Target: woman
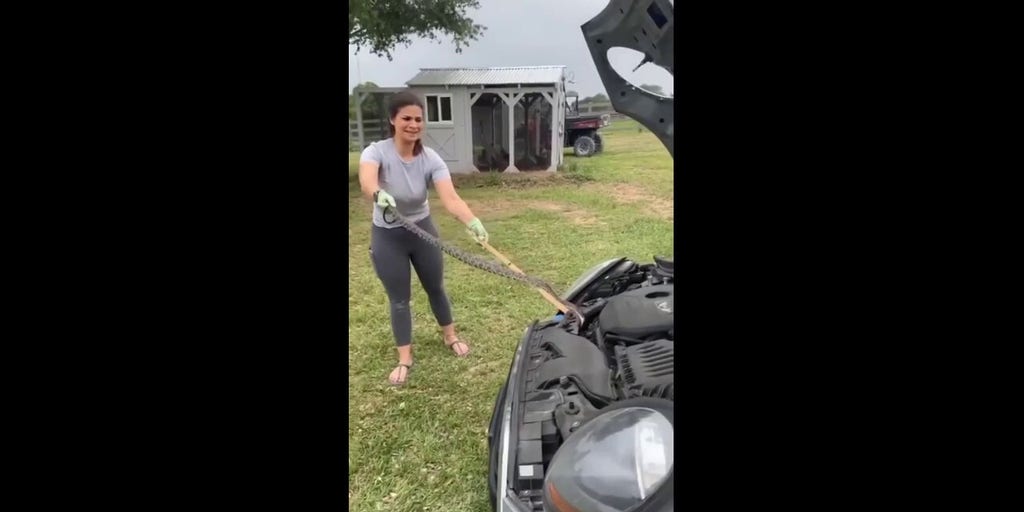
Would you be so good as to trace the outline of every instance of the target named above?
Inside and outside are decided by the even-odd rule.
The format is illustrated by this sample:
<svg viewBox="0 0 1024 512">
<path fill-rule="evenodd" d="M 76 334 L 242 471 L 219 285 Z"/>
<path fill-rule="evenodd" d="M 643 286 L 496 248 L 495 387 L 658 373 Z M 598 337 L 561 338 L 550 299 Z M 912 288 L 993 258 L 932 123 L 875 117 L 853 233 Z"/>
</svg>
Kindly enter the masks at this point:
<svg viewBox="0 0 1024 512">
<path fill-rule="evenodd" d="M 424 107 L 419 97 L 410 92 L 402 92 L 393 96 L 389 104 L 390 138 L 372 144 L 363 151 L 360 162 L 359 179 L 363 194 L 374 202 L 372 219 L 370 255 L 377 275 L 383 284 L 390 302 L 391 325 L 398 352 L 398 364 L 388 377 L 392 385 L 404 385 L 413 364 L 411 350 L 412 325 L 409 305 L 411 290 L 410 263 L 428 296 L 431 309 L 442 330 L 444 343 L 460 358 L 469 354 L 469 347 L 456 335 L 449 302 L 443 284 L 443 261 L 441 251 L 402 227 L 399 223 L 387 224 L 383 217 L 383 209 L 389 205 L 420 227 L 436 237 L 438 233 L 430 216 L 427 192 L 429 181 L 433 183 L 445 208 L 467 226 L 472 236 L 481 241 L 487 241 L 488 235 L 482 224 L 456 192 L 446 164 L 434 150 L 423 146 L 421 139 L 424 124 Z"/>
</svg>

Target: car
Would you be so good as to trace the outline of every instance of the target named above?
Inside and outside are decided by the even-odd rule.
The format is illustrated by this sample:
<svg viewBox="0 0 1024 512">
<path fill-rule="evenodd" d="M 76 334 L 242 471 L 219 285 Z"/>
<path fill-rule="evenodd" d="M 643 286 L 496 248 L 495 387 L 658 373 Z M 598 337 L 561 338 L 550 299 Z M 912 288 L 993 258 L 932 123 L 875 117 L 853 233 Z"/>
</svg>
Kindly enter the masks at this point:
<svg viewBox="0 0 1024 512">
<path fill-rule="evenodd" d="M 652 262 L 642 263 L 620 256 L 597 264 L 578 278 L 560 298 L 574 305 L 580 316 L 557 314 L 527 326 L 513 355 L 507 378 L 497 394 L 488 430 L 489 488 L 492 509 L 497 512 L 579 512 L 600 511 L 658 512 L 672 510 L 674 502 L 674 263 L 671 257 L 654 256 Z M 644 53 L 644 62 L 653 62 L 671 72 L 673 15 L 670 0 L 612 0 L 604 10 L 582 26 L 584 37 L 615 109 L 648 127 L 673 155 L 673 100 L 657 96 L 632 86 L 612 70 L 605 53 L 613 45 L 633 48 Z"/>
<path fill-rule="evenodd" d="M 562 297 L 578 306 L 583 319 L 559 314 L 545 321 L 536 321 L 526 329 L 513 357 L 507 379 L 497 396 L 488 431 L 490 470 L 489 482 L 493 509 L 500 512 L 544 510 L 548 511 L 629 510 L 642 502 L 651 507 L 643 510 L 670 510 L 673 503 L 671 481 L 673 456 L 674 386 L 674 265 L 671 259 L 656 257 L 653 263 L 641 264 L 620 256 L 596 265 L 582 276 Z"/>
</svg>

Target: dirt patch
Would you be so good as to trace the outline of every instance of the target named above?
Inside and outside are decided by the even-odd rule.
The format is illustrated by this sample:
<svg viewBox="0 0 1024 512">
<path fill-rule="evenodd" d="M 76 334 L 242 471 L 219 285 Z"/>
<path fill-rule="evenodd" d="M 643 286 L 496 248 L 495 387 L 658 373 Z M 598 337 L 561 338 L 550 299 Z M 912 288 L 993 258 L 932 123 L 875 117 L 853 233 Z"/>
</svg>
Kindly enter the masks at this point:
<svg viewBox="0 0 1024 512">
<path fill-rule="evenodd" d="M 603 225 L 606 224 L 598 219 L 598 218 L 584 210 L 569 210 L 561 213 L 573 224 L 575 225 L 586 226 Z"/>
<path fill-rule="evenodd" d="M 519 213 L 535 209 L 548 212 L 559 213 L 574 225 L 588 226 L 605 224 L 592 213 L 586 210 L 575 208 L 571 205 L 539 200 L 516 201 L 501 199 L 493 199 L 485 201 L 466 201 L 472 210 L 490 219 L 497 219 L 509 217 Z"/>
<path fill-rule="evenodd" d="M 634 185 L 624 184 L 609 185 L 603 184 L 592 184 L 584 187 L 596 190 L 603 195 L 610 197 L 617 202 L 625 204 L 632 204 L 645 203 L 643 211 L 653 216 L 668 220 L 674 220 L 674 205 L 673 201 L 654 196 L 650 191 Z"/>
<path fill-rule="evenodd" d="M 506 217 L 521 211 L 525 211 L 527 207 L 526 203 L 522 201 L 515 201 L 504 199 L 489 199 L 484 201 L 478 200 L 465 199 L 466 203 L 474 213 L 481 214 L 489 218 Z"/>
<path fill-rule="evenodd" d="M 582 183 L 592 181 L 591 177 L 580 173 L 548 171 L 523 171 L 515 173 L 495 172 L 483 172 L 467 174 L 452 174 L 453 182 L 456 188 L 485 188 L 490 187 L 508 189 L 519 189 Z"/>
</svg>

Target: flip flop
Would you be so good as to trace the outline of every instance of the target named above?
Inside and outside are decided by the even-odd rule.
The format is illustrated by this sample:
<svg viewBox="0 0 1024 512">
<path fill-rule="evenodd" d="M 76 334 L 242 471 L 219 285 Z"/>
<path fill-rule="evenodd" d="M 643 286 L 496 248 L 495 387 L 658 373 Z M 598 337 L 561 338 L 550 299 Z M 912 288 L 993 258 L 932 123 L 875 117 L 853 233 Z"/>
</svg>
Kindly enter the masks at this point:
<svg viewBox="0 0 1024 512">
<path fill-rule="evenodd" d="M 470 354 L 471 350 L 468 344 L 463 341 L 458 337 L 456 337 L 450 342 L 446 340 L 444 342 L 447 347 L 451 349 L 454 354 L 458 357 L 465 357 Z M 454 345 L 459 344 L 465 345 L 466 349 L 465 353 L 461 354 L 458 353 L 454 346 Z"/>
<path fill-rule="evenodd" d="M 395 368 L 406 367 L 405 377 L 397 381 L 392 381 L 389 375 L 389 383 L 393 386 L 397 387 L 406 384 L 413 365 L 413 363 L 408 364 L 400 363 Z M 401 372 L 398 373 L 401 375 Z"/>
</svg>

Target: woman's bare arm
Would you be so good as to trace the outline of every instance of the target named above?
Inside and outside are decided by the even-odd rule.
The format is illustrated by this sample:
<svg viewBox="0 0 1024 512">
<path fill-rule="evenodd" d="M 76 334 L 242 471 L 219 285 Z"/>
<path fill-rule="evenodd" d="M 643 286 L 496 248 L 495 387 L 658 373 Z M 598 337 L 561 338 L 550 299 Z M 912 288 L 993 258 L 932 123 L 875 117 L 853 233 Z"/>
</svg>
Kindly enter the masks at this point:
<svg viewBox="0 0 1024 512">
<path fill-rule="evenodd" d="M 362 161 L 359 166 L 359 180 L 362 193 L 368 200 L 373 200 L 373 195 L 379 188 L 378 173 L 380 164 L 376 162 Z"/>
</svg>

